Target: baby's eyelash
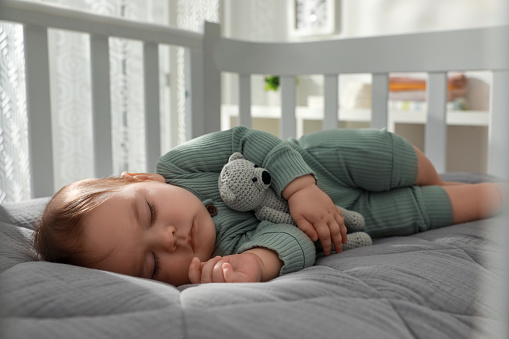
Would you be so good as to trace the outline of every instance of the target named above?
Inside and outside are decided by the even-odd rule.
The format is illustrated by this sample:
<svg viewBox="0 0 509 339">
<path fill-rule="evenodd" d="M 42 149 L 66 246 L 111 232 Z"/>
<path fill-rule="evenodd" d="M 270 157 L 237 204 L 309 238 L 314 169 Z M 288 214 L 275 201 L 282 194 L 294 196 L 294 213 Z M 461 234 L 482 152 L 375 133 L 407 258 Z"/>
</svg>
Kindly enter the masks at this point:
<svg viewBox="0 0 509 339">
<path fill-rule="evenodd" d="M 154 267 L 152 275 L 152 279 L 155 279 L 159 271 L 160 266 L 159 265 L 159 260 L 157 256 L 153 252 L 154 263 Z"/>
<path fill-rule="evenodd" d="M 157 216 L 155 208 L 153 204 L 149 202 L 146 203 L 148 203 L 151 215 L 151 223 L 154 223 L 156 219 L 156 215 Z"/>
</svg>

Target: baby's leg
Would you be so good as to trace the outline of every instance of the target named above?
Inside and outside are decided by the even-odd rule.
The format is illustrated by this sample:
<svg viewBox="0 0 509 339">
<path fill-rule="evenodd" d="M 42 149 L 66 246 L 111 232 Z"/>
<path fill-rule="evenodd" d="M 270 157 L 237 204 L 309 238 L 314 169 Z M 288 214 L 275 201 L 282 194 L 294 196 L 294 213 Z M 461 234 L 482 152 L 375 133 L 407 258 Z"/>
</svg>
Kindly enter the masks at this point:
<svg viewBox="0 0 509 339">
<path fill-rule="evenodd" d="M 365 231 L 373 237 L 400 236 L 413 234 L 420 232 L 453 224 L 454 217 L 451 203 L 448 194 L 441 186 L 434 185 L 432 186 L 413 186 L 393 189 L 389 191 L 379 192 L 362 192 L 350 208 L 362 214 L 365 219 Z"/>
<path fill-rule="evenodd" d="M 432 185 L 437 185 L 441 186 L 463 184 L 458 182 L 447 182 L 442 180 L 431 161 L 426 157 L 422 151 L 415 146 L 413 147 L 417 156 L 418 166 L 418 171 L 417 178 L 414 184 L 419 186 Z"/>
<path fill-rule="evenodd" d="M 399 188 L 384 192 L 362 192 L 350 208 L 362 214 L 365 220 L 365 231 L 373 237 L 399 236 L 412 234 L 432 229 L 485 218 L 493 215 L 501 209 L 503 200 L 501 186 L 493 183 L 482 183 L 478 184 L 465 184 L 441 186 L 435 185 L 416 186 Z"/>
<path fill-rule="evenodd" d="M 453 223 L 459 223 L 482 219 L 496 214 L 502 206 L 503 201 L 502 186 L 496 183 L 484 183 L 472 184 L 456 182 L 446 182 L 441 179 L 431 162 L 419 149 L 414 146 L 418 161 L 418 174 L 415 184 L 419 186 L 435 185 L 442 186 L 450 198 L 453 212 Z"/>
<path fill-rule="evenodd" d="M 452 207 L 454 224 L 487 218 L 501 211 L 503 203 L 503 189 L 502 185 L 495 183 L 479 183 L 477 184 L 467 184 L 447 185 L 443 187 L 450 199 Z"/>
<path fill-rule="evenodd" d="M 418 164 L 418 171 L 417 178 L 415 184 L 419 186 L 430 185 L 436 185 L 443 186 L 445 183 L 438 174 L 434 166 L 429 159 L 425 156 L 423 152 L 415 146 L 413 146 L 417 156 Z"/>
<path fill-rule="evenodd" d="M 396 187 L 406 187 L 414 185 L 418 170 L 417 156 L 411 144 L 399 136 L 383 130 L 365 129 L 340 129 L 336 130 L 327 130 L 307 135 L 299 139 L 299 143 L 310 155 L 309 161 L 317 163 L 317 167 L 325 169 L 322 173 L 317 173 L 317 177 L 334 177 L 331 181 L 341 187 L 356 188 L 371 191 L 386 191 Z"/>
</svg>

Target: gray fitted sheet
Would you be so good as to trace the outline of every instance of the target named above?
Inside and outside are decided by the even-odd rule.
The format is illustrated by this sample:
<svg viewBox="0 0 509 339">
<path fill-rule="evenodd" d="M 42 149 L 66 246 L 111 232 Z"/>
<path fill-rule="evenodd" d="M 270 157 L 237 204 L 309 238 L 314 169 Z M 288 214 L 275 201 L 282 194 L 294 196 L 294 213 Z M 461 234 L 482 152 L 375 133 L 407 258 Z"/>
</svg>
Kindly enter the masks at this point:
<svg viewBox="0 0 509 339">
<path fill-rule="evenodd" d="M 48 199 L 36 199 L 30 201 L 0 206 L 0 309 L 2 338 L 296 338 L 466 338 L 492 335 L 498 324 L 496 309 L 483 296 L 483 290 L 497 283 L 500 275 L 491 258 L 498 251 L 502 218 L 497 218 L 453 226 L 405 237 L 377 239 L 372 246 L 354 249 L 318 259 L 315 266 L 265 283 L 188 285 L 177 288 L 162 283 L 96 270 L 38 261 L 30 247 L 30 238 L 35 221 Z M 479 180 L 477 176 L 461 176 L 461 180 Z"/>
</svg>

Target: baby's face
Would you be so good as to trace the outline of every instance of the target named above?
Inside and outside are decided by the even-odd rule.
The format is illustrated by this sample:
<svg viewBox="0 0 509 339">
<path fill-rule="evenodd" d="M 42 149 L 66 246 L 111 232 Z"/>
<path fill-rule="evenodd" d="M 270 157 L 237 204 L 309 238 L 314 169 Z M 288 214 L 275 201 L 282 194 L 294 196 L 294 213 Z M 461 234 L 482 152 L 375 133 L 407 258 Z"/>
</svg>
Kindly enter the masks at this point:
<svg viewBox="0 0 509 339">
<path fill-rule="evenodd" d="M 197 257 L 202 261 L 208 260 L 213 252 L 216 234 L 214 223 L 206 208 L 196 196 L 183 188 L 156 181 L 143 181 L 143 182 L 127 185 L 102 204 L 93 210 L 85 217 L 83 227 L 83 250 L 90 251 L 93 258 L 100 259 L 88 267 L 166 282 L 176 286 L 189 283 L 188 272 L 192 258 Z"/>
</svg>

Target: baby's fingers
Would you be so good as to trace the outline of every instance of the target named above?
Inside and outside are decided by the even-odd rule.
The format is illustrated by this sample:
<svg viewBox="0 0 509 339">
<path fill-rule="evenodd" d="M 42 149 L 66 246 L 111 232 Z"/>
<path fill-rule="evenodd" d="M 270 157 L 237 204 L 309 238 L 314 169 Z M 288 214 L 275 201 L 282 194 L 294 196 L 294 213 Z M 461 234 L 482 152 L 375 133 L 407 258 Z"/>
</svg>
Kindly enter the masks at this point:
<svg viewBox="0 0 509 339">
<path fill-rule="evenodd" d="M 226 282 L 231 283 L 240 282 L 240 279 L 238 279 L 237 275 L 233 269 L 233 268 L 230 263 L 223 263 L 222 265 L 223 275 Z"/>
<path fill-rule="evenodd" d="M 315 229 L 313 225 L 305 219 L 300 219 L 300 220 L 296 222 L 299 228 L 300 229 L 314 242 L 318 240 L 319 236 Z"/>
<path fill-rule="evenodd" d="M 338 253 L 342 251 L 342 240 L 341 227 L 337 222 L 336 220 L 332 220 L 329 224 L 329 227 L 332 243 L 334 246 L 335 251 Z"/>
<path fill-rule="evenodd" d="M 328 225 L 324 222 L 320 222 L 320 223 L 315 224 L 316 230 L 325 255 L 329 255 L 331 251 L 331 233 Z"/>
<path fill-rule="evenodd" d="M 216 265 L 222 258 L 221 256 L 217 256 L 207 261 L 203 266 L 201 272 L 201 283 L 209 283 L 214 282 L 214 272 Z"/>
<path fill-rule="evenodd" d="M 223 267 L 228 261 L 228 258 L 222 258 L 224 259 L 218 261 L 214 266 L 212 272 L 212 281 L 210 282 L 219 283 L 225 283 L 226 281 L 224 274 Z"/>
<path fill-rule="evenodd" d="M 340 227 L 340 232 L 343 245 L 347 243 L 347 230 L 346 226 L 344 222 L 344 218 L 343 216 L 340 208 L 336 206 L 338 212 L 335 217 L 336 221 Z"/>
<path fill-rule="evenodd" d="M 252 280 L 249 276 L 244 273 L 239 272 L 234 270 L 230 263 L 224 263 L 222 264 L 223 274 L 226 283 L 239 283 L 252 282 L 255 280 Z"/>
<path fill-rule="evenodd" d="M 200 258 L 194 257 L 192 261 L 191 262 L 189 269 L 189 273 L 188 275 L 191 283 L 194 284 L 199 284 L 201 281 L 201 263 L 199 259 Z"/>
</svg>

